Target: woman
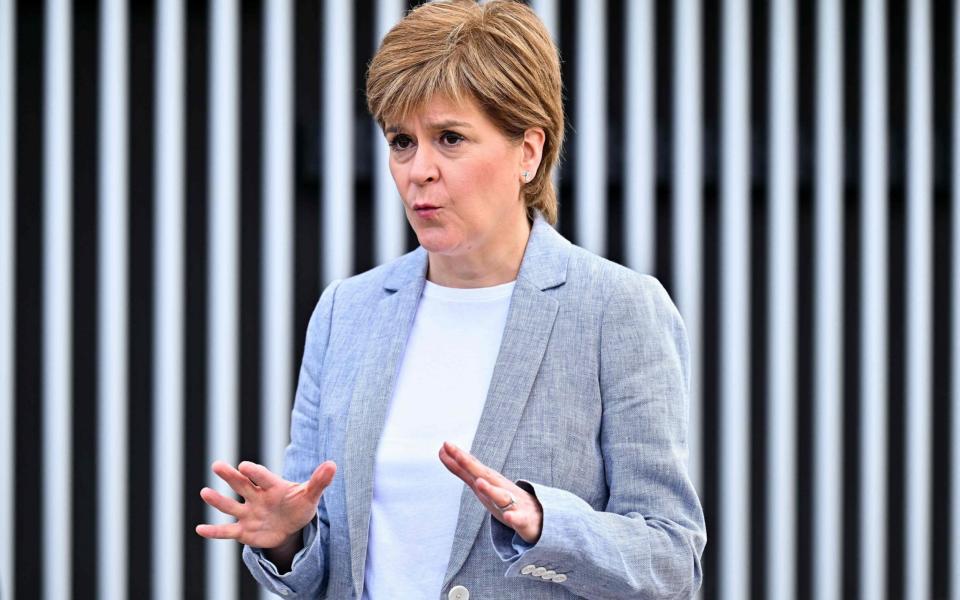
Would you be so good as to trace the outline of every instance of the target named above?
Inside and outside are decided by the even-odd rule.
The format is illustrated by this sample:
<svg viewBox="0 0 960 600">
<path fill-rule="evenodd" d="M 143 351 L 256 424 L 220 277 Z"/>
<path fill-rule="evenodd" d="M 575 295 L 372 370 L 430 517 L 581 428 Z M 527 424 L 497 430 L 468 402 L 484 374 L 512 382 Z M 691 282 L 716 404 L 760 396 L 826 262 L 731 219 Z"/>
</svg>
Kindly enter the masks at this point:
<svg viewBox="0 0 960 600">
<path fill-rule="evenodd" d="M 688 348 L 681 319 L 659 283 L 574 247 L 550 227 L 557 217 L 551 178 L 564 131 L 558 56 L 542 23 L 524 4 L 495 0 L 480 6 L 469 0 L 423 4 L 391 29 L 369 67 L 367 101 L 391 148 L 390 169 L 421 247 L 391 263 L 327 287 L 309 323 L 283 478 L 258 465 L 214 463 L 213 470 L 246 500 L 243 504 L 205 487 L 200 494 L 207 503 L 238 520 L 230 525 L 198 525 L 200 536 L 241 541 L 247 566 L 260 583 L 283 596 L 342 598 L 688 598 L 699 588 L 705 533 L 701 507 L 685 470 Z"/>
</svg>

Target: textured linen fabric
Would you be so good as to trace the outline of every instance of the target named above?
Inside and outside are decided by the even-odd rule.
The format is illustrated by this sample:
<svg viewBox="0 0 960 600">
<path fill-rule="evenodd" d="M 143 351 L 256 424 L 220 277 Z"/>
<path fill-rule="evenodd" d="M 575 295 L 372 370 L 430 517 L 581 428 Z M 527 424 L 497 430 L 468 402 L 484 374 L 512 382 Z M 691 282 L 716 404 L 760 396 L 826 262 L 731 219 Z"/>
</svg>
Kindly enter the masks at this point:
<svg viewBox="0 0 960 600">
<path fill-rule="evenodd" d="M 470 451 L 479 461 L 530 488 L 543 506 L 543 533 L 535 545 L 516 544 L 511 531 L 494 520 L 464 485 L 456 530 L 439 598 L 458 585 L 468 588 L 471 598 L 539 600 L 569 598 L 691 598 L 701 583 L 700 559 L 706 540 L 702 509 L 687 472 L 688 348 L 682 320 L 660 283 L 572 245 L 540 218 L 535 221 L 519 272 L 485 404 Z M 422 247 L 386 265 L 329 286 L 322 295 L 309 324 L 284 469 L 285 478 L 302 482 L 322 460 L 333 459 L 340 469 L 321 500 L 312 540 L 290 572 L 279 576 L 264 566 L 262 553 L 247 547 L 243 558 L 256 579 L 273 592 L 294 598 L 361 598 L 367 550 L 375 457 L 399 368 L 425 281 L 427 256 Z"/>
<path fill-rule="evenodd" d="M 446 288 L 427 281 L 401 364 L 377 453 L 363 596 L 365 600 L 434 597 L 440 590 L 456 528 L 462 484 L 438 461 L 438 451 L 445 439 L 465 448 L 470 448 L 482 412 L 505 325 L 513 282 L 490 287 L 465 289 Z"/>
</svg>

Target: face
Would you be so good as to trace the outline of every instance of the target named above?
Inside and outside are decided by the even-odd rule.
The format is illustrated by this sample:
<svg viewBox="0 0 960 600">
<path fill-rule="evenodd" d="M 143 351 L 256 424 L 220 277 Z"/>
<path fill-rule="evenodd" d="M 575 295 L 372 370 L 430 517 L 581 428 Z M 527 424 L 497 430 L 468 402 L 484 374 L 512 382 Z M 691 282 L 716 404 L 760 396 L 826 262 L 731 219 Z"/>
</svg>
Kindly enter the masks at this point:
<svg viewBox="0 0 960 600">
<path fill-rule="evenodd" d="M 386 123 L 385 133 L 390 149 L 390 169 L 403 202 L 407 218 L 417 235 L 420 244 L 429 252 L 453 256 L 485 251 L 510 242 L 526 224 L 526 211 L 520 194 L 524 170 L 534 173 L 539 161 L 539 154 L 531 150 L 529 142 L 510 140 L 483 114 L 473 101 L 455 104 L 441 97 L 425 103 L 420 110 L 396 123 Z"/>
</svg>

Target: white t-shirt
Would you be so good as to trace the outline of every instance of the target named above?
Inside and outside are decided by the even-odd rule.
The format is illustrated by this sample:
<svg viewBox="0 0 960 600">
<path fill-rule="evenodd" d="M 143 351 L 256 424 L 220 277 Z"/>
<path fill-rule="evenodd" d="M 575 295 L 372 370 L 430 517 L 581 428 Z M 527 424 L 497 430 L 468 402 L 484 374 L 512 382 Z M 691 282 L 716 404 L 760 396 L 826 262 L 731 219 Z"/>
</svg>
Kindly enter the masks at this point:
<svg viewBox="0 0 960 600">
<path fill-rule="evenodd" d="M 437 456 L 444 440 L 469 450 L 480 419 L 499 349 L 515 282 L 482 289 L 446 288 L 427 281 L 404 354 L 375 461 L 371 515 L 363 599 L 370 600 L 438 597 L 448 562 L 464 484 L 444 467 Z"/>
</svg>

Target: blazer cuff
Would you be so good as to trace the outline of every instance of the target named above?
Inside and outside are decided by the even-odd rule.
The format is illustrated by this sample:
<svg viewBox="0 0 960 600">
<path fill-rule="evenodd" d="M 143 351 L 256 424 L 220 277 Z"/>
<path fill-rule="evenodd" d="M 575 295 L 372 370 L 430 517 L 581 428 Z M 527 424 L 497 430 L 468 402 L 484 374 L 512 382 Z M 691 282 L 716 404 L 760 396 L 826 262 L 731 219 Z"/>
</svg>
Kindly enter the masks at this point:
<svg viewBox="0 0 960 600">
<path fill-rule="evenodd" d="M 294 556 L 289 573 L 281 573 L 275 564 L 267 558 L 263 549 L 249 546 L 245 546 L 243 552 L 244 561 L 256 580 L 273 592 L 282 596 L 295 595 L 310 587 L 314 582 L 316 575 L 314 569 L 309 568 L 307 558 L 317 552 L 319 524 L 319 515 L 315 516 L 302 530 L 303 547 Z"/>
<path fill-rule="evenodd" d="M 501 560 L 509 564 L 504 577 L 522 577 L 562 583 L 575 576 L 571 572 L 577 564 L 582 564 L 580 553 L 587 550 L 571 546 L 569 532 L 571 527 L 582 525 L 584 512 L 594 512 L 588 503 L 571 492 L 519 479 L 516 484 L 536 497 L 540 503 L 543 511 L 542 534 L 535 544 L 527 544 L 510 528 L 499 522 L 491 515 L 491 536 L 494 547 Z"/>
<path fill-rule="evenodd" d="M 490 524 L 491 540 L 495 550 L 503 562 L 514 562 L 526 552 L 535 546 L 534 544 L 528 543 L 511 528 L 505 525 L 490 514 Z M 515 484 L 536 497 L 536 492 L 532 484 L 524 480 L 517 480 Z"/>
</svg>

